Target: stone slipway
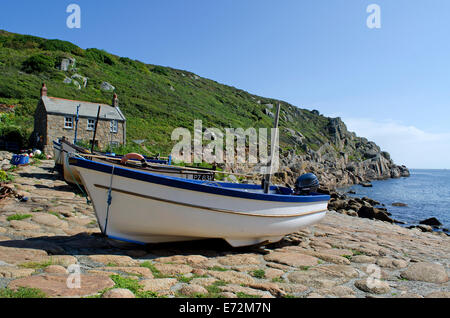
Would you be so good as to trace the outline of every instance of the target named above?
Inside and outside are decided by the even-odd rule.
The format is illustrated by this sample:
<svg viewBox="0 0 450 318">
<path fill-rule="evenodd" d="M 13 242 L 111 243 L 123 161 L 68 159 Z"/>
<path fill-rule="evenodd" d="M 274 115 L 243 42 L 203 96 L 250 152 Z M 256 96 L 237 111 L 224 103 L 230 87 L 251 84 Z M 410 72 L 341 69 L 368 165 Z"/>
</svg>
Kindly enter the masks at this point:
<svg viewBox="0 0 450 318">
<path fill-rule="evenodd" d="M 411 230 L 389 223 L 352 217 L 332 212 L 320 223 L 288 236 L 281 242 L 262 249 L 248 248 L 232 249 L 220 240 L 210 240 L 159 245 L 139 246 L 106 239 L 100 235 L 93 209 L 86 201 L 53 173 L 53 161 L 42 161 L 41 165 L 24 167 L 13 173 L 17 176 L 12 184 L 19 194 L 29 198 L 27 202 L 20 202 L 11 196 L 0 201 L 0 288 L 16 289 L 22 287 L 39 288 L 50 297 L 84 297 L 114 287 L 110 275 L 117 274 L 138 280 L 144 290 L 168 297 L 191 297 L 201 294 L 231 298 L 244 295 L 259 297 L 419 297 L 449 297 L 450 238 L 444 234 L 424 233 L 417 229 Z M 67 268 L 74 264 L 79 265 L 81 272 L 81 288 L 73 289 L 67 287 Z M 128 290 L 119 289 L 106 293 L 104 297 L 134 297 Z M 27 214 L 31 217 L 21 220 L 7 220 L 15 214 Z M 140 266 L 146 261 L 147 267 Z"/>
</svg>

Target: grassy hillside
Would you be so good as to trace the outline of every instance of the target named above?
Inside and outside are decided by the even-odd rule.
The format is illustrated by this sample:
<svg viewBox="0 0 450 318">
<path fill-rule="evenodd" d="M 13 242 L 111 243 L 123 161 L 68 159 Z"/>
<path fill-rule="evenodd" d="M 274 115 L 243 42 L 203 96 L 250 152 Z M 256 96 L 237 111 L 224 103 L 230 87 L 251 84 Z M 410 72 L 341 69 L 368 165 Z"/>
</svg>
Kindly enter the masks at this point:
<svg viewBox="0 0 450 318">
<path fill-rule="evenodd" d="M 127 141 L 145 139 L 145 147 L 153 152 L 169 153 L 173 145 L 169 135 L 175 127 L 186 127 L 192 131 L 194 119 L 202 119 L 205 127 L 241 127 L 245 129 L 249 127 L 272 127 L 273 119 L 267 111 L 275 112 L 276 103 L 281 102 L 282 110 L 279 126 L 290 129 L 281 129 L 281 146 L 283 150 L 295 148 L 297 153 L 303 153 L 308 149 L 316 150 L 323 144 L 333 139 L 329 129 L 330 119 L 321 115 L 317 112 L 298 108 L 278 100 L 257 96 L 236 88 L 220 84 L 212 80 L 200 77 L 190 72 L 143 63 L 138 61 L 113 55 L 98 49 L 82 49 L 71 43 L 57 40 L 49 40 L 31 36 L 15 34 L 0 30 L 0 104 L 17 105 L 15 116 L 7 120 L 7 128 L 4 121 L 0 127 L 3 132 L 13 126 L 20 127 L 20 131 L 25 137 L 32 133 L 34 111 L 39 98 L 39 88 L 44 81 L 47 85 L 49 96 L 111 104 L 112 93 L 100 90 L 101 83 L 108 82 L 115 87 L 120 100 L 120 107 L 127 118 Z M 88 78 L 87 86 L 80 89 L 72 84 L 64 84 L 64 78 L 77 74 Z M 63 58 L 76 58 L 76 68 L 65 72 L 57 69 Z M 304 138 L 301 142 L 296 132 L 300 132 Z M 362 155 L 358 153 L 348 153 L 356 158 Z M 336 148 L 336 153 L 347 150 Z M 265 104 L 273 104 L 273 108 Z"/>
</svg>

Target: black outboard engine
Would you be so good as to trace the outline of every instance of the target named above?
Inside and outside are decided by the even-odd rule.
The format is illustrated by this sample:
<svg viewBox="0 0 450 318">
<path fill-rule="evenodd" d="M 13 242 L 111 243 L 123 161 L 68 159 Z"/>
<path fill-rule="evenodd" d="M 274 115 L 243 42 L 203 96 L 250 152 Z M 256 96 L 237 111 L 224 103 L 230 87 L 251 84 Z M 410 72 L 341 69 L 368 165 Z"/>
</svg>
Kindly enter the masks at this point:
<svg viewBox="0 0 450 318">
<path fill-rule="evenodd" d="M 314 192 L 316 192 L 319 186 L 319 181 L 317 177 L 312 173 L 307 173 L 297 178 L 295 185 L 294 195 L 309 195 Z"/>
</svg>

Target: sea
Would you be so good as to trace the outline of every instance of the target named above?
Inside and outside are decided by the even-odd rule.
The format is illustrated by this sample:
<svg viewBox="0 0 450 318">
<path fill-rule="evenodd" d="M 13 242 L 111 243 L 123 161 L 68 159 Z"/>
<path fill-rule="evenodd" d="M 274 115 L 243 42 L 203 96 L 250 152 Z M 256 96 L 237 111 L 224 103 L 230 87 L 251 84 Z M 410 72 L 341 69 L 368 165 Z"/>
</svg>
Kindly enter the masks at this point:
<svg viewBox="0 0 450 318">
<path fill-rule="evenodd" d="M 345 193 L 351 190 L 356 192 L 356 194 L 347 194 L 351 197 L 368 197 L 382 203 L 392 215 L 395 220 L 406 222 L 405 226 L 416 225 L 421 221 L 433 217 L 437 218 L 443 225 L 443 228 L 450 229 L 450 170 L 438 170 L 410 169 L 411 176 L 406 178 L 393 179 L 372 181 L 373 188 L 366 188 L 359 185 L 338 189 L 339 192 Z M 392 203 L 399 203 L 406 203 L 407 207 L 400 207 L 392 206 Z"/>
</svg>

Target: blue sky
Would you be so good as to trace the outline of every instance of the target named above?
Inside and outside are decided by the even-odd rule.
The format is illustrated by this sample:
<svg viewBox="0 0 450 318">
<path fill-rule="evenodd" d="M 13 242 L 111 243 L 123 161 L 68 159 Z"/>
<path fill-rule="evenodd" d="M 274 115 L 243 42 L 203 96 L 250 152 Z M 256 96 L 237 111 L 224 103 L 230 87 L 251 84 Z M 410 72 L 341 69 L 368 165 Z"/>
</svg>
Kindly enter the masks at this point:
<svg viewBox="0 0 450 318">
<path fill-rule="evenodd" d="M 83 48 L 97 47 L 118 55 L 140 60 L 144 62 L 188 70 L 205 77 L 263 96 L 281 99 L 301 107 L 320 110 L 325 116 L 342 117 L 351 130 L 376 142 L 384 149 L 390 152 L 396 162 L 414 168 L 450 168 L 450 40 L 450 0 L 281 0 L 216 0 L 135 0 L 131 1 L 111 0 L 84 0 L 4 1 L 0 1 L 0 29 L 50 38 L 69 40 Z M 68 29 L 66 7 L 74 2 L 81 7 L 81 29 Z M 368 4 L 378 4 L 381 9 L 381 29 L 369 29 L 366 25 Z"/>
</svg>

